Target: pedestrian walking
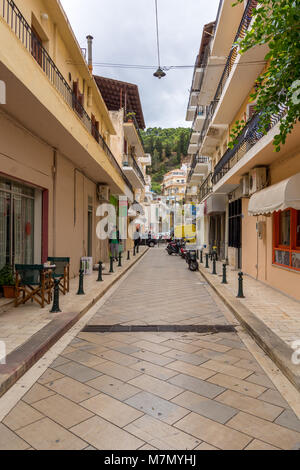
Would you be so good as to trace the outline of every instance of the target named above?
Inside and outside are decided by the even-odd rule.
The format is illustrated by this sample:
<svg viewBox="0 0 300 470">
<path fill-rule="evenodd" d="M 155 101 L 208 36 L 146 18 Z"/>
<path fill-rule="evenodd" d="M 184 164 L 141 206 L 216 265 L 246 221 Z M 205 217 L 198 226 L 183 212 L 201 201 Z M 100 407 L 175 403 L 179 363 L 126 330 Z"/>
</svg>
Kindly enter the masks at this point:
<svg viewBox="0 0 300 470">
<path fill-rule="evenodd" d="M 135 248 L 137 251 L 138 253 L 138 249 L 141 241 L 141 236 L 139 228 L 136 228 L 136 230 L 134 234 L 134 244 Z"/>
<path fill-rule="evenodd" d="M 119 231 L 116 226 L 113 226 L 113 228 L 110 233 L 109 236 L 109 244 L 111 256 L 113 258 L 117 261 L 118 261 L 119 254 L 119 250 L 120 238 Z"/>
</svg>

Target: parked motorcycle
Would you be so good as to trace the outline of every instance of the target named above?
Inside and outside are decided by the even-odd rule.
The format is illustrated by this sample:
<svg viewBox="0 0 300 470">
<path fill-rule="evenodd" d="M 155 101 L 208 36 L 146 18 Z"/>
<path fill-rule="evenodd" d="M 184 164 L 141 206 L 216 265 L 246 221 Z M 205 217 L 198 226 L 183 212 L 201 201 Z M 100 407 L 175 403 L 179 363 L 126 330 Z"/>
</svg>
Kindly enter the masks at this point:
<svg viewBox="0 0 300 470">
<path fill-rule="evenodd" d="M 174 240 L 169 242 L 167 247 L 166 250 L 167 251 L 169 255 L 175 254 L 179 254 L 180 250 L 180 242 L 178 240 Z"/>
<path fill-rule="evenodd" d="M 197 259 L 197 255 L 195 250 L 187 250 L 186 256 L 186 260 L 188 264 L 190 270 L 194 272 L 198 270 L 199 269 L 199 265 Z"/>
</svg>

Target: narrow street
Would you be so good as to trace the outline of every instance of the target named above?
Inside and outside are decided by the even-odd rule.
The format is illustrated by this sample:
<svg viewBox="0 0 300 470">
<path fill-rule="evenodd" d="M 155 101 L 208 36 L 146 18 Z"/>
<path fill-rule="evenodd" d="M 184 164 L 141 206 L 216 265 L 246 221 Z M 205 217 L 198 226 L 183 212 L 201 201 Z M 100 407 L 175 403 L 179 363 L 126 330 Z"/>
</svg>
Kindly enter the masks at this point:
<svg viewBox="0 0 300 470">
<path fill-rule="evenodd" d="M 300 446 L 300 422 L 286 401 L 242 340 L 241 327 L 209 287 L 199 273 L 191 273 L 180 257 L 170 257 L 162 247 L 150 250 L 129 272 L 84 328 L 35 383 L 30 383 L 30 370 L 27 374 L 27 387 L 21 400 L 13 406 L 0 425 L 0 449 L 48 449 L 151 450 L 192 449 L 196 450 L 215 449 L 292 449 Z M 111 325 L 140 326 L 142 331 L 98 332 Z M 164 326 L 164 331 L 156 332 L 146 330 L 150 326 Z M 189 331 L 173 331 L 184 325 L 190 325 Z M 8 393 L 13 397 L 15 385 Z"/>
</svg>

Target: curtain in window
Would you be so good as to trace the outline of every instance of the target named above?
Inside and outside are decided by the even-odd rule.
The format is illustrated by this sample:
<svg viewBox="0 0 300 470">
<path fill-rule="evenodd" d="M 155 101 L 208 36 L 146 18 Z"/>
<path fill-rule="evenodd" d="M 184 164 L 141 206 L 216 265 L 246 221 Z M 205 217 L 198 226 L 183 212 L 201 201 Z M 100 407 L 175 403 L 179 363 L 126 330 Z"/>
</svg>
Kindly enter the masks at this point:
<svg viewBox="0 0 300 470">
<path fill-rule="evenodd" d="M 9 196 L 7 193 L 0 191 L 0 270 L 7 262 L 7 253 L 8 249 L 7 242 L 8 218 L 9 214 L 8 215 L 9 207 Z"/>
</svg>

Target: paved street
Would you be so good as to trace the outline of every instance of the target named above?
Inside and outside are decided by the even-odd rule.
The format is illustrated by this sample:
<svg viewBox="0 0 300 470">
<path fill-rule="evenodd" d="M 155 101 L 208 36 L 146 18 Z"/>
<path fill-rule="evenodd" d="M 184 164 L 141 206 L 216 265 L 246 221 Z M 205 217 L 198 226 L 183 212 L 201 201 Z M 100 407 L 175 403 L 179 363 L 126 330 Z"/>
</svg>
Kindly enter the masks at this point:
<svg viewBox="0 0 300 470">
<path fill-rule="evenodd" d="M 300 446 L 300 422 L 287 403 L 236 332 L 225 332 L 223 326 L 238 325 L 237 321 L 229 321 L 224 307 L 217 301 L 199 273 L 190 273 L 185 263 L 179 258 L 168 256 L 163 249 L 155 248 L 146 254 L 89 322 L 89 327 L 118 324 L 127 325 L 168 325 L 169 331 L 156 333 L 150 332 L 111 333 L 81 332 L 28 391 L 0 424 L 0 449 L 158 449 L 162 450 L 181 449 L 292 449 Z M 207 332 L 173 332 L 172 325 L 207 325 Z M 208 328 L 218 324 L 217 332 L 212 333 Z"/>
</svg>

